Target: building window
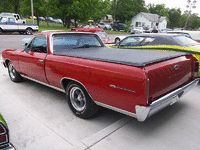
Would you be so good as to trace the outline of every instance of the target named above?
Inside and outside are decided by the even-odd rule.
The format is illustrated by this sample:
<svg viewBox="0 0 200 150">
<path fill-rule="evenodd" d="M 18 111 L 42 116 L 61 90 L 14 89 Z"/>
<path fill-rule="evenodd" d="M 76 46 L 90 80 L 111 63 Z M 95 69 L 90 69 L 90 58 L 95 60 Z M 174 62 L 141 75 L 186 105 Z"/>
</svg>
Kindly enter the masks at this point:
<svg viewBox="0 0 200 150">
<path fill-rule="evenodd" d="M 141 26 L 141 22 L 136 22 L 136 26 L 134 27 L 140 27 Z"/>
</svg>

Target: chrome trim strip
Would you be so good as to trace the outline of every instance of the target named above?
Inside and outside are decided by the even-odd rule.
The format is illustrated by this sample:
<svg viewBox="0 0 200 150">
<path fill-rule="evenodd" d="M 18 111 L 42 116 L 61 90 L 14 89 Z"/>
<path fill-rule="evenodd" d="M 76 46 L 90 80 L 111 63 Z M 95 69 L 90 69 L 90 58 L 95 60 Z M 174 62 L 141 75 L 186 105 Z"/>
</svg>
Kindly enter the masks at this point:
<svg viewBox="0 0 200 150">
<path fill-rule="evenodd" d="M 104 104 L 100 102 L 94 101 L 97 105 L 110 109 L 121 113 L 132 117 L 137 118 L 136 114 L 131 112 L 126 111 L 112 106 Z"/>
<path fill-rule="evenodd" d="M 51 88 L 55 89 L 64 93 L 66 93 L 65 90 L 61 89 L 51 85 L 45 83 L 32 78 L 28 77 L 24 75 L 19 74 L 21 75 L 21 76 L 28 79 L 38 83 L 42 84 Z"/>
<path fill-rule="evenodd" d="M 128 89 L 121 87 L 113 85 L 110 85 L 110 87 L 119 89 L 124 90 L 131 92 L 137 93 L 136 92 L 135 90 Z"/>
<path fill-rule="evenodd" d="M 166 95 L 153 102 L 150 106 L 142 106 L 136 105 L 135 110 L 136 108 L 136 113 L 138 121 L 142 122 L 146 120 L 146 118 L 147 118 L 155 114 L 166 107 L 173 104 L 177 101 L 190 90 L 195 87 L 198 83 L 200 79 L 195 79 L 186 85 L 182 87 L 177 89 Z"/>
<path fill-rule="evenodd" d="M 149 104 L 149 79 L 147 79 L 147 104 Z"/>
</svg>

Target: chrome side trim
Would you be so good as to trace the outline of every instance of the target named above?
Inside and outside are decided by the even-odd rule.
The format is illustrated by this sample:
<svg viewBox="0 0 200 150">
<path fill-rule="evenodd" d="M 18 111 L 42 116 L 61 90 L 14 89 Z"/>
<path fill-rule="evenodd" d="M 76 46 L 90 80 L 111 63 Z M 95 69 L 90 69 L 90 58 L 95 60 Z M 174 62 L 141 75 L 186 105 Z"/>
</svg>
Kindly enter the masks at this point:
<svg viewBox="0 0 200 150">
<path fill-rule="evenodd" d="M 45 83 L 32 78 L 22 75 L 21 76 L 23 77 L 38 83 L 42 84 L 51 88 L 55 89 L 64 93 L 66 93 L 65 90 L 61 89 L 51 85 Z"/>
<path fill-rule="evenodd" d="M 131 92 L 137 93 L 135 92 L 137 91 L 129 89 L 117 86 L 113 85 L 110 85 L 110 87 L 119 89 L 124 90 Z"/>
<path fill-rule="evenodd" d="M 149 79 L 147 79 L 147 104 L 149 104 Z"/>
<path fill-rule="evenodd" d="M 136 114 L 134 113 L 129 112 L 115 107 L 104 104 L 96 101 L 94 101 L 97 105 L 110 109 L 121 113 L 132 117 L 137 118 Z"/>
<path fill-rule="evenodd" d="M 195 79 L 186 85 L 182 87 L 177 89 L 166 95 L 153 102 L 150 106 L 142 106 L 136 105 L 135 110 L 136 108 L 136 113 L 138 121 L 142 122 L 146 120 L 146 118 L 147 118 L 155 114 L 166 107 L 173 104 L 177 101 L 184 95 L 189 91 L 195 87 L 198 83 L 200 79 Z"/>
</svg>

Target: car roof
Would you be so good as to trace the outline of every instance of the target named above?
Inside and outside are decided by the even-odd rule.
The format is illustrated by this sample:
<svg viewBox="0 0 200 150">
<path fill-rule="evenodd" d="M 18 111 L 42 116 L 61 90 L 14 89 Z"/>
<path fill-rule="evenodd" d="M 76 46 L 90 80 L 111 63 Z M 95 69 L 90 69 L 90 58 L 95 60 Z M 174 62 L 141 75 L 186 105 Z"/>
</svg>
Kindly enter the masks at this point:
<svg viewBox="0 0 200 150">
<path fill-rule="evenodd" d="M 159 33 L 143 33 L 139 34 L 134 34 L 126 37 L 132 37 L 130 36 L 137 37 L 141 36 L 146 37 L 171 37 L 178 36 L 182 36 L 184 35 L 177 34 L 173 34 Z"/>
<path fill-rule="evenodd" d="M 186 33 L 190 35 L 193 39 L 198 40 L 200 39 L 200 31 L 193 31 L 185 30 L 182 30 L 178 31 L 168 31 L 167 33 L 171 34 L 169 33 L 175 33 L 179 34 L 182 33 L 182 34 Z"/>
<path fill-rule="evenodd" d="M 42 35 L 40 34 L 49 35 L 56 34 L 69 33 L 75 33 L 78 34 L 76 33 L 83 34 L 90 34 L 97 35 L 95 33 L 87 32 L 81 32 L 71 31 L 57 30 L 45 30 L 42 32 L 34 34 L 37 35 Z"/>
</svg>

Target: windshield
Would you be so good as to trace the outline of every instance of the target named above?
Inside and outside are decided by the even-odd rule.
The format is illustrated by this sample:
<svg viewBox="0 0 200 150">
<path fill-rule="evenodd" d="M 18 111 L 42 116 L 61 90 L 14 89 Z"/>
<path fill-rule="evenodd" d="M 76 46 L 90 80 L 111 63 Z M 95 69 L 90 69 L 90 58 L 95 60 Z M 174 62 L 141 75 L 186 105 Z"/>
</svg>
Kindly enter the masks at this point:
<svg viewBox="0 0 200 150">
<path fill-rule="evenodd" d="M 104 38 L 108 38 L 108 35 L 106 33 L 100 32 L 96 32 L 96 34 L 100 36 L 102 38 L 103 37 Z"/>
<path fill-rule="evenodd" d="M 6 20 L 2 18 L 4 17 L 0 17 L 0 22 L 6 22 L 3 20 Z"/>
<path fill-rule="evenodd" d="M 174 36 L 173 39 L 181 45 L 179 46 L 186 46 L 186 47 L 195 45 L 199 44 L 199 43 L 192 39 L 185 36 Z"/>
<path fill-rule="evenodd" d="M 58 34 L 53 36 L 53 49 L 54 51 L 61 50 L 73 49 L 82 48 L 99 47 L 103 46 L 100 44 L 102 43 L 100 43 L 95 35 L 79 34 Z"/>
</svg>

